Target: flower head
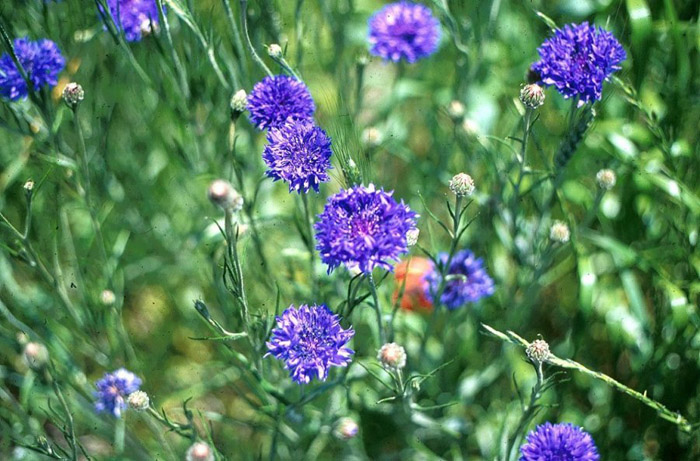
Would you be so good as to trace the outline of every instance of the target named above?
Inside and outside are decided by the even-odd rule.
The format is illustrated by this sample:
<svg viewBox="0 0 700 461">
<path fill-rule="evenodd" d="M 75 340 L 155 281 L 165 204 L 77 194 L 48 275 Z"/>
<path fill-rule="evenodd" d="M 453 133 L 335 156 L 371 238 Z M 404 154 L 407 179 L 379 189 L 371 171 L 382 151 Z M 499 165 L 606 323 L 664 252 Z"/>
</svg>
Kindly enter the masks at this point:
<svg viewBox="0 0 700 461">
<path fill-rule="evenodd" d="M 398 344 L 394 343 L 387 343 L 380 348 L 378 352 L 377 358 L 384 368 L 390 370 L 399 370 L 405 367 L 407 358 L 406 353 L 404 348 Z"/>
<path fill-rule="evenodd" d="M 539 74 L 541 83 L 547 86 L 554 86 L 565 98 L 578 97 L 581 104 L 601 99 L 603 82 L 613 73 L 621 68 L 620 64 L 626 59 L 626 53 L 620 44 L 611 33 L 599 27 L 592 26 L 585 22 L 579 25 L 569 24 L 555 31 L 554 36 L 546 40 L 538 50 L 541 59 L 533 65 L 531 69 Z"/>
<path fill-rule="evenodd" d="M 543 105 L 545 98 L 545 94 L 543 88 L 535 83 L 526 85 L 521 88 L 519 99 L 524 105 L 531 109 L 536 109 Z"/>
<path fill-rule="evenodd" d="M 545 361 L 549 358 L 550 354 L 550 350 L 549 346 L 547 342 L 541 339 L 536 339 L 527 346 L 526 350 L 526 354 L 531 361 L 535 363 L 541 363 Z"/>
<path fill-rule="evenodd" d="M 255 85 L 248 98 L 249 119 L 258 129 L 263 130 L 283 126 L 288 118 L 298 120 L 311 119 L 315 111 L 315 104 L 307 87 L 303 82 L 288 76 L 279 75 L 266 77 Z"/>
<path fill-rule="evenodd" d="M 280 360 L 284 361 L 292 379 L 298 383 L 309 383 L 315 376 L 322 381 L 326 380 L 330 366 L 346 367 L 355 352 L 346 346 L 354 334 L 354 330 L 350 329 L 344 330 L 339 323 L 341 319 L 324 305 L 300 305 L 298 309 L 292 304 L 282 315 L 276 318 L 276 327 L 272 331 L 270 340 L 267 344 L 269 354 Z"/>
<path fill-rule="evenodd" d="M 600 457 L 592 437 L 581 428 L 568 423 L 554 424 L 547 422 L 529 433 L 527 437 L 527 442 L 520 447 L 521 456 L 519 461 L 557 461 L 561 460 L 574 461 L 598 461 Z"/>
<path fill-rule="evenodd" d="M 408 251 L 407 242 L 407 232 L 415 227 L 416 214 L 402 201 L 398 203 L 392 198 L 392 192 L 386 192 L 382 189 L 378 190 L 371 183 L 368 187 L 358 186 L 340 192 L 329 198 L 324 209 L 315 225 L 317 245 L 322 261 L 327 264 L 329 273 L 341 264 L 351 267 L 356 266 L 364 273 L 370 273 L 377 265 L 392 270 L 391 261 L 395 261 Z"/>
<path fill-rule="evenodd" d="M 130 42 L 139 41 L 146 35 L 151 33 L 158 28 L 159 14 L 156 0 L 108 0 L 107 3 L 112 17 L 117 28 L 123 30 L 126 40 Z"/>
<path fill-rule="evenodd" d="M 445 284 L 444 290 L 440 298 L 441 303 L 449 309 L 456 309 L 468 303 L 477 301 L 494 293 L 494 282 L 483 267 L 483 260 L 477 257 L 469 250 L 461 250 L 453 256 L 447 274 L 448 278 Z M 430 288 L 428 294 L 431 299 L 437 294 L 441 283 L 440 271 L 436 268 L 426 276 Z M 439 253 L 438 258 L 441 265 L 447 264 L 448 253 Z"/>
<path fill-rule="evenodd" d="M 289 191 L 306 192 L 311 188 L 318 192 L 320 183 L 329 181 L 327 170 L 331 168 L 331 141 L 324 130 L 315 125 L 312 121 L 306 120 L 299 121 L 288 119 L 286 123 L 278 128 L 272 128 L 267 135 L 268 143 L 263 152 L 263 158 L 268 168 L 266 174 L 276 180 L 283 180 L 289 184 Z"/>
<path fill-rule="evenodd" d="M 14 50 L 20 63 L 36 91 L 45 86 L 54 87 L 58 82 L 58 75 L 63 69 L 65 65 L 65 60 L 56 44 L 52 40 L 44 39 L 36 41 L 31 41 L 27 38 L 16 38 L 13 43 Z M 26 82 L 9 54 L 5 53 L 0 58 L 0 95 L 5 98 L 14 101 L 27 97 L 29 90 Z"/>
<path fill-rule="evenodd" d="M 405 1 L 388 4 L 371 16 L 369 20 L 369 35 L 370 53 L 386 60 L 397 62 L 404 60 L 410 63 L 433 54 L 437 49 L 440 38 L 440 23 L 432 14 L 431 10 L 423 5 Z"/>
<path fill-rule="evenodd" d="M 142 382 L 135 374 L 123 368 L 121 368 L 111 373 L 106 373 L 101 379 L 96 382 L 97 391 L 95 393 L 96 400 L 95 407 L 98 412 L 102 412 L 106 411 L 113 414 L 116 417 L 120 417 L 122 412 L 127 408 L 126 400 L 127 396 L 138 390 Z"/>
<path fill-rule="evenodd" d="M 550 239 L 555 242 L 564 243 L 568 242 L 570 238 L 570 230 L 567 224 L 559 220 L 555 220 L 552 225 L 550 229 Z"/>
</svg>

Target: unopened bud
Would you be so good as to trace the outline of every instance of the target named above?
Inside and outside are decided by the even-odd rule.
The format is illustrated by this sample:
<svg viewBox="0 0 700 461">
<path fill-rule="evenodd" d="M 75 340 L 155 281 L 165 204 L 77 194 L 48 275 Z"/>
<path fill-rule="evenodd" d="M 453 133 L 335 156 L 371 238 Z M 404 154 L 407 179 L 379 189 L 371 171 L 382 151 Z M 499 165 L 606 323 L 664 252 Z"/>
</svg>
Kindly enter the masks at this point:
<svg viewBox="0 0 700 461">
<path fill-rule="evenodd" d="M 214 457 L 213 452 L 209 445 L 203 442 L 196 442 L 192 445 L 191 445 L 186 454 L 186 461 L 213 461 Z"/>
<path fill-rule="evenodd" d="M 570 232 L 569 228 L 566 223 L 558 220 L 555 220 L 551 227 L 550 232 L 550 239 L 556 242 L 565 243 L 569 241 L 570 236 Z"/>
<path fill-rule="evenodd" d="M 598 184 L 602 189 L 609 190 L 615 186 L 616 182 L 616 175 L 614 171 L 610 169 L 601 169 L 596 175 L 596 179 Z"/>
<path fill-rule="evenodd" d="M 353 419 L 348 417 L 343 417 L 345 418 L 340 419 L 336 427 L 335 432 L 336 437 L 344 440 L 348 440 L 356 436 L 359 430 L 358 424 Z"/>
<path fill-rule="evenodd" d="M 520 101 L 527 107 L 531 109 L 536 109 L 544 104 L 545 96 L 544 90 L 540 85 L 534 84 L 529 84 L 522 87 L 520 93 Z"/>
<path fill-rule="evenodd" d="M 103 290 L 100 296 L 100 300 L 104 306 L 112 306 L 116 301 L 116 297 L 113 291 L 108 289 L 104 289 L 106 290 Z"/>
<path fill-rule="evenodd" d="M 465 109 L 464 104 L 457 100 L 452 100 L 447 107 L 448 115 L 452 118 L 456 120 L 461 119 L 465 113 Z"/>
<path fill-rule="evenodd" d="M 42 344 L 34 342 L 30 342 L 25 345 L 23 356 L 25 362 L 31 369 L 41 369 L 48 363 L 49 355 L 47 348 Z"/>
<path fill-rule="evenodd" d="M 62 95 L 65 104 L 71 108 L 75 108 L 84 98 L 84 91 L 81 85 L 74 82 L 70 82 L 64 87 Z"/>
<path fill-rule="evenodd" d="M 282 49 L 280 45 L 275 43 L 274 43 L 270 44 L 267 48 L 268 54 L 271 58 L 278 59 L 283 56 L 282 55 Z"/>
<path fill-rule="evenodd" d="M 232 118 L 236 118 L 246 110 L 248 102 L 247 99 L 247 93 L 242 89 L 236 92 L 232 97 L 230 103 L 230 107 Z"/>
<path fill-rule="evenodd" d="M 473 192 L 475 188 L 474 182 L 472 178 L 468 174 L 464 173 L 459 173 L 452 178 L 449 183 L 449 188 L 455 195 L 459 197 L 470 196 Z"/>
<path fill-rule="evenodd" d="M 146 392 L 138 390 L 128 395 L 127 400 L 129 407 L 137 411 L 144 411 L 148 409 L 150 405 L 150 400 Z"/>
<path fill-rule="evenodd" d="M 385 369 L 395 370 L 399 370 L 405 367 L 406 363 L 406 353 L 403 347 L 395 343 L 387 343 L 381 347 L 378 353 L 377 358 Z"/>
<path fill-rule="evenodd" d="M 208 190 L 208 197 L 214 204 L 225 210 L 230 210 L 234 212 L 240 211 L 243 206 L 243 198 L 228 181 L 218 179 L 212 182 Z"/>
<path fill-rule="evenodd" d="M 533 363 L 537 364 L 545 362 L 550 356 L 550 351 L 548 343 L 545 340 L 537 339 L 529 344 L 526 349 L 526 353 L 528 357 Z"/>
<path fill-rule="evenodd" d="M 414 228 L 409 230 L 406 234 L 407 246 L 412 246 L 416 245 L 417 242 L 420 234 L 420 230 L 418 228 Z"/>
<path fill-rule="evenodd" d="M 33 191 L 35 184 L 33 180 L 29 179 L 24 183 L 23 187 L 25 190 L 25 191 L 29 192 Z"/>
</svg>

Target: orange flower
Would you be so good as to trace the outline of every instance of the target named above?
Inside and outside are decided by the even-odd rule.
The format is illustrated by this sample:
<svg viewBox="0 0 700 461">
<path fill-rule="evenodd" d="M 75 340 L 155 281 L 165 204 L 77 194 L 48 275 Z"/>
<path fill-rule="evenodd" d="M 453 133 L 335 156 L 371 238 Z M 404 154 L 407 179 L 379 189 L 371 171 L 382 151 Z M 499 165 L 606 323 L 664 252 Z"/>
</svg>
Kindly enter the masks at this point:
<svg viewBox="0 0 700 461">
<path fill-rule="evenodd" d="M 424 277 L 433 269 L 433 263 L 427 258 L 418 256 L 409 258 L 398 263 L 394 268 L 396 285 L 393 297 L 394 303 L 398 299 L 403 285 L 404 290 L 400 305 L 403 309 L 411 311 L 422 311 L 426 312 L 432 310 L 432 303 L 427 297 L 428 284 Z"/>
</svg>

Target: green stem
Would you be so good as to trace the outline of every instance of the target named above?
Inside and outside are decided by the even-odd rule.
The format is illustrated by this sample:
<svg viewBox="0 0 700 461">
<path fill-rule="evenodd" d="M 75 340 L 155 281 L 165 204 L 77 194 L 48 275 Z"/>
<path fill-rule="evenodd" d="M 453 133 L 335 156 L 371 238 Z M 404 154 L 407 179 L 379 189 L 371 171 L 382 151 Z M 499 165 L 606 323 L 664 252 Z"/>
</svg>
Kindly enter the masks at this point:
<svg viewBox="0 0 700 461">
<path fill-rule="evenodd" d="M 373 276 L 370 271 L 366 276 L 368 280 L 373 300 L 374 307 L 376 314 L 378 331 L 379 345 L 380 347 L 386 343 L 386 338 L 382 320 L 382 315 L 377 293 L 376 286 Z"/>
<path fill-rule="evenodd" d="M 537 402 L 541 396 L 544 383 L 544 379 L 542 367 L 542 363 L 537 363 L 535 366 L 537 376 L 537 380 L 532 390 L 529 403 L 523 412 L 516 428 L 508 444 L 503 461 L 507 461 L 513 458 L 511 453 L 517 442 L 522 436 L 528 424 L 536 414 L 538 407 Z"/>
<path fill-rule="evenodd" d="M 241 21 L 245 38 L 250 52 L 253 58 L 262 68 L 270 77 L 274 75 L 257 53 L 251 41 L 248 29 L 247 18 L 247 0 L 240 0 L 240 9 Z"/>
</svg>

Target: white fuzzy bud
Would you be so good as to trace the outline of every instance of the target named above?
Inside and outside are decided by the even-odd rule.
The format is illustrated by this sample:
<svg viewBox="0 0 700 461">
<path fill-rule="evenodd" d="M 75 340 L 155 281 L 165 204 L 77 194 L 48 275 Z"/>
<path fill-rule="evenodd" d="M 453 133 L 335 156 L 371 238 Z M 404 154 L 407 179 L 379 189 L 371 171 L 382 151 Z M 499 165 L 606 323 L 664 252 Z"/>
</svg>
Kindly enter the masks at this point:
<svg viewBox="0 0 700 461">
<path fill-rule="evenodd" d="M 599 186 L 600 187 L 605 190 L 609 190 L 613 188 L 616 183 L 616 175 L 614 171 L 610 169 L 601 169 L 596 175 L 596 179 Z"/>
<path fill-rule="evenodd" d="M 387 343 L 382 346 L 378 352 L 377 358 L 385 369 L 394 370 L 399 370 L 405 367 L 407 358 L 405 350 L 403 347 L 395 343 Z"/>
<path fill-rule="evenodd" d="M 470 196 L 473 192 L 475 188 L 474 182 L 472 178 L 468 174 L 464 173 L 459 173 L 452 178 L 449 183 L 449 187 L 452 192 L 459 197 Z"/>
<path fill-rule="evenodd" d="M 536 109 L 543 105 L 545 99 L 545 95 L 544 91 L 542 87 L 536 84 L 529 84 L 524 86 L 523 86 L 520 92 L 520 101 L 527 107 L 531 109 Z"/>
<path fill-rule="evenodd" d="M 101 303 L 105 306 L 109 306 L 113 305 L 116 301 L 116 297 L 113 291 L 106 289 L 104 290 L 103 290 L 100 296 Z"/>
<path fill-rule="evenodd" d="M 550 355 L 550 351 L 548 343 L 541 339 L 537 339 L 529 344 L 526 349 L 526 353 L 529 359 L 535 364 L 544 362 L 548 359 Z"/>
<path fill-rule="evenodd" d="M 208 190 L 208 197 L 214 204 L 225 210 L 230 210 L 234 212 L 240 211 L 243 206 L 243 198 L 233 186 L 227 181 L 219 179 L 212 182 Z"/>
<path fill-rule="evenodd" d="M 570 237 L 570 232 L 569 228 L 567 224 L 559 220 L 555 220 L 550 229 L 550 239 L 556 242 L 565 243 L 569 241 Z"/>
<path fill-rule="evenodd" d="M 282 57 L 282 51 L 283 53 L 281 46 L 278 44 L 274 43 L 272 44 L 271 44 L 267 47 L 268 55 L 274 59 L 278 59 Z"/>
<path fill-rule="evenodd" d="M 49 355 L 47 348 L 42 344 L 34 342 L 28 342 L 24 348 L 23 357 L 26 364 L 33 369 L 41 369 L 48 363 Z"/>
<path fill-rule="evenodd" d="M 148 409 L 150 405 L 150 400 L 146 392 L 138 390 L 128 395 L 127 400 L 129 407 L 137 411 L 144 411 Z"/>
</svg>

